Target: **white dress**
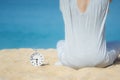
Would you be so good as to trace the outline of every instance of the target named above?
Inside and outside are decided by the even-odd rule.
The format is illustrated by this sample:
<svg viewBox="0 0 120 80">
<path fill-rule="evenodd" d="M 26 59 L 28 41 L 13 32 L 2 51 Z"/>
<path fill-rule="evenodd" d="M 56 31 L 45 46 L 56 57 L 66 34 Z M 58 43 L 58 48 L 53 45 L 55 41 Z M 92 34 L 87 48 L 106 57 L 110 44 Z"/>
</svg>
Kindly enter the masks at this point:
<svg viewBox="0 0 120 80">
<path fill-rule="evenodd" d="M 58 56 L 60 61 L 63 65 L 78 69 L 84 67 L 96 66 L 99 67 L 104 67 L 112 64 L 117 57 L 120 49 L 118 44 L 117 42 L 117 47 L 115 43 L 113 43 L 107 44 L 109 45 L 108 48 L 106 44 L 105 31 L 105 23 L 108 11 L 109 5 L 109 0 L 90 0 L 90 1 L 85 12 L 81 12 L 78 7 L 77 2 L 77 0 L 60 0 L 60 9 L 63 15 L 63 17 L 65 25 L 65 40 L 62 40 L 58 42 L 57 46 Z"/>
</svg>

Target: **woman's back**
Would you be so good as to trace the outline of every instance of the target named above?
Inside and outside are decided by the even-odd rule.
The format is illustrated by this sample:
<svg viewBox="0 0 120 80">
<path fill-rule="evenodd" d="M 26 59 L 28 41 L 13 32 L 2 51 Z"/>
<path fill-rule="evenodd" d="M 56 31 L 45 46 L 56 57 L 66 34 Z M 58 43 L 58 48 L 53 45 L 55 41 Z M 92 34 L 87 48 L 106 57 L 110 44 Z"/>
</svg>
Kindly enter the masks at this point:
<svg viewBox="0 0 120 80">
<path fill-rule="evenodd" d="M 65 36 L 64 53 L 62 56 L 63 56 L 61 60 L 62 60 L 62 64 L 76 68 L 87 66 L 104 66 L 101 64 L 104 59 L 105 59 L 107 55 L 105 54 L 107 53 L 106 48 L 105 30 L 105 25 L 106 17 L 108 12 L 109 4 L 109 0 L 84 0 L 88 2 L 86 3 L 84 2 L 80 0 L 60 0 L 60 8 L 63 14 L 63 16 L 65 24 Z M 82 8 L 82 4 L 84 4 L 84 8 Z M 84 3 L 79 4 L 81 3 L 79 1 L 83 2 Z"/>
</svg>

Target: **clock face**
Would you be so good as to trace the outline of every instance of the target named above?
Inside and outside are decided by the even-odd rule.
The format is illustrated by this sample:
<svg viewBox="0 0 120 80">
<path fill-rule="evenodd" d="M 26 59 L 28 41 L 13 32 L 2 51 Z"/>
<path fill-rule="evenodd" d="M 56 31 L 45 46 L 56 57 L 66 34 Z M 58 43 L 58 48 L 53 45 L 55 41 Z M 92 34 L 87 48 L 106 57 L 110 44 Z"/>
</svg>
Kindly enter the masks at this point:
<svg viewBox="0 0 120 80">
<path fill-rule="evenodd" d="M 30 58 L 30 60 L 33 66 L 39 66 L 43 65 L 44 59 L 43 55 L 38 53 L 39 52 L 36 52 L 32 54 Z"/>
</svg>

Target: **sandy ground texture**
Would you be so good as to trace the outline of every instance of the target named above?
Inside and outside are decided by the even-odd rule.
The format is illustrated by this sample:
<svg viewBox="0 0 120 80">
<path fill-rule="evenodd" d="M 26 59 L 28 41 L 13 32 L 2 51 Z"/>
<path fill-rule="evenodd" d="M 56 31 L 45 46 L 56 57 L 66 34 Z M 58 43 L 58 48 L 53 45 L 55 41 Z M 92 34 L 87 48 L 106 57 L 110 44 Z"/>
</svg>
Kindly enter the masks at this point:
<svg viewBox="0 0 120 80">
<path fill-rule="evenodd" d="M 8 49 L 4 50 L 0 50 L 0 80 L 120 80 L 120 59 L 117 60 L 113 65 L 106 68 L 97 68 L 93 67 L 78 69 L 80 70 L 75 70 L 71 68 L 63 66 L 55 66 L 54 64 L 57 60 L 58 62 L 57 53 L 55 49 L 46 49 L 48 50 L 43 49 L 39 49 L 38 51 L 45 56 L 45 60 L 48 64 L 43 66 L 37 67 L 32 66 L 30 62 L 30 57 L 33 52 L 33 50 L 31 49 Z"/>
</svg>

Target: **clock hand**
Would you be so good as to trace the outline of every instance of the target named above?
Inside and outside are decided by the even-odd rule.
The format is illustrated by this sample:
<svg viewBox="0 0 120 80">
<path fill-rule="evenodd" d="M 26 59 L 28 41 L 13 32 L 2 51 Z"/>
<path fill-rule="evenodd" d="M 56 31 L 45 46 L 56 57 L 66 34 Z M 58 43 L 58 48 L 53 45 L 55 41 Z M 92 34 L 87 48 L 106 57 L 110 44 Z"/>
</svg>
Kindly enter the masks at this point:
<svg viewBox="0 0 120 80">
<path fill-rule="evenodd" d="M 36 59 L 36 63 L 38 66 L 38 59 Z"/>
</svg>

